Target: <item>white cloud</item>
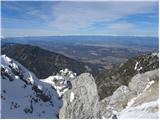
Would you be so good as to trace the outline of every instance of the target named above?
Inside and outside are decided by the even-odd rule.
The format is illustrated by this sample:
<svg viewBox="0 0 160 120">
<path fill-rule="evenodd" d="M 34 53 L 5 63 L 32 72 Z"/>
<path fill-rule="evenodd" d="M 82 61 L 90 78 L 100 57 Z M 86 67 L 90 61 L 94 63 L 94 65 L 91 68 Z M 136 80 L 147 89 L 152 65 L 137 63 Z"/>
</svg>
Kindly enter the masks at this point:
<svg viewBox="0 0 160 120">
<path fill-rule="evenodd" d="M 155 6 L 158 7 L 158 2 L 134 2 L 136 1 L 128 2 L 110 2 L 112 1 L 102 2 L 65 2 L 51 2 L 52 5 L 47 7 L 47 5 L 41 6 L 42 10 L 33 6 L 25 6 L 25 4 L 18 3 L 12 4 L 6 4 L 8 8 L 24 13 L 24 19 L 9 18 L 7 19 L 2 18 L 2 22 L 5 21 L 4 23 L 11 25 L 19 25 L 15 28 L 3 28 L 3 32 L 5 36 L 24 36 L 28 35 L 29 36 L 50 35 L 83 34 L 88 34 L 123 35 L 157 35 L 158 30 L 151 26 L 154 24 L 149 22 L 150 26 L 146 24 L 147 29 L 144 29 L 140 26 L 136 25 L 134 21 L 127 21 L 126 18 L 133 15 L 145 13 L 151 13 L 155 12 Z M 155 14 L 151 14 L 146 16 L 155 19 L 159 18 Z M 102 23 L 103 28 L 98 28 L 97 23 Z M 141 22 L 146 23 L 149 21 L 137 21 L 135 22 Z M 31 19 L 26 19 L 27 14 Z M 18 28 L 18 26 L 23 26 L 23 28 Z M 32 18 L 37 18 L 33 20 Z M 38 21 L 38 19 L 41 20 L 42 21 Z"/>
<path fill-rule="evenodd" d="M 41 11 L 36 9 L 37 10 L 33 10 L 26 12 L 26 14 L 31 15 L 34 17 L 35 17 L 39 18 L 43 20 L 47 20 L 48 19 L 48 15 L 44 15 L 46 14 L 41 13 Z"/>
<path fill-rule="evenodd" d="M 32 28 L 28 29 L 18 28 L 12 28 L 14 29 L 8 28 L 10 29 L 2 29 L 2 33 L 4 36 L 11 37 L 26 36 L 49 36 L 53 35 L 60 34 L 59 32 L 51 30 L 41 29 L 30 29 Z"/>
<path fill-rule="evenodd" d="M 69 31 L 91 27 L 94 23 L 99 22 L 113 22 L 119 19 L 122 19 L 130 15 L 138 14 L 143 13 L 148 13 L 152 12 L 154 5 L 158 3 L 155 2 L 60 2 L 60 3 L 55 6 L 54 5 L 53 11 L 54 19 L 51 23 L 50 21 L 50 25 L 62 31 Z"/>
<path fill-rule="evenodd" d="M 110 32 L 106 33 L 107 34 L 117 35 L 121 35 L 136 36 L 158 36 L 158 27 L 157 25 L 157 29 L 154 27 L 150 26 L 150 28 L 148 25 L 141 27 L 143 26 L 139 26 L 131 23 L 123 22 L 125 23 L 117 23 L 111 24 L 105 29 Z M 149 30 L 146 30 L 146 28 L 149 28 Z"/>
</svg>

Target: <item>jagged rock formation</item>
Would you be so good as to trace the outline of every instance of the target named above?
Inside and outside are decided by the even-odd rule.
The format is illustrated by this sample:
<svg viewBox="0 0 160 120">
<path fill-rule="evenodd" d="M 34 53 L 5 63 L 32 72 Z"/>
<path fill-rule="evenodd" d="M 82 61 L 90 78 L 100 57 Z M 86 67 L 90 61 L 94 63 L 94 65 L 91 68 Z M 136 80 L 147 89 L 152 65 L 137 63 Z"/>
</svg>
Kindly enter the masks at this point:
<svg viewBox="0 0 160 120">
<path fill-rule="evenodd" d="M 55 89 L 56 89 L 57 92 L 59 96 L 59 98 L 63 98 L 62 97 L 66 91 L 72 88 L 71 80 L 72 81 L 75 77 L 76 79 L 76 73 L 74 73 L 66 68 L 67 69 L 61 70 L 60 71 L 60 72 L 55 75 L 49 76 L 48 78 L 40 80 L 42 81 L 49 84 Z"/>
<path fill-rule="evenodd" d="M 119 118 L 146 118 L 144 114 L 147 114 L 148 111 L 148 113 L 150 112 L 145 109 L 139 108 L 143 110 L 140 111 L 142 112 L 136 113 L 140 115 L 136 115 L 138 116 L 134 116 L 134 113 L 137 110 L 133 111 L 132 109 L 144 104 L 149 104 L 149 102 L 154 102 L 158 100 L 158 95 L 159 97 L 158 90 L 158 84 L 159 78 L 158 69 L 155 70 L 151 71 L 150 71 L 143 74 L 138 74 L 134 76 L 129 84 L 129 86 L 125 86 L 123 85 L 118 88 L 113 94 L 113 95 L 104 99 L 100 102 L 102 106 L 102 103 L 103 105 L 104 101 L 108 101 L 107 105 L 105 108 L 107 109 L 100 109 L 101 116 L 105 118 L 110 118 L 114 114 L 115 110 L 118 117 Z M 155 106 L 150 106 L 154 108 L 155 112 L 153 111 L 149 111 L 154 115 L 150 118 L 157 118 L 158 116 L 158 104 Z M 133 116 L 127 116 L 127 112 L 131 112 L 128 110 L 132 110 L 133 113 L 129 113 L 133 115 Z M 148 116 L 149 118 L 149 115 Z"/>
<path fill-rule="evenodd" d="M 120 66 L 119 68 L 115 68 L 108 71 L 106 71 L 97 75 L 96 80 L 97 87 L 99 96 L 100 96 L 100 99 L 104 99 L 104 98 L 109 96 L 112 95 L 115 90 L 122 85 L 124 85 L 128 86 L 128 84 L 133 76 L 139 73 L 142 73 L 156 69 L 160 68 L 159 67 L 159 60 L 158 53 L 154 53 L 150 54 L 139 56 L 134 57 L 130 59 L 125 63 Z"/>
<path fill-rule="evenodd" d="M 129 101 L 127 106 L 124 110 L 119 113 L 119 118 L 142 118 L 144 119 L 149 118 L 153 119 L 154 118 L 158 119 L 159 109 L 159 103 L 158 105 L 159 97 L 159 72 L 156 68 L 156 70 L 150 71 L 143 74 L 138 74 L 132 78 L 131 82 L 130 82 L 128 87 L 131 91 L 134 97 Z"/>
<path fill-rule="evenodd" d="M 67 92 L 64 96 L 63 101 L 63 106 L 60 111 L 60 118 L 64 119 L 65 118 L 69 119 L 80 118 L 97 118 L 98 114 L 98 109 L 97 109 L 99 106 L 98 99 L 98 95 L 96 85 L 94 79 L 91 74 L 87 73 L 84 73 L 82 74 L 72 81 L 72 84 L 73 88 Z"/>
<path fill-rule="evenodd" d="M 100 101 L 98 99 L 98 94 L 96 88 L 95 82 L 92 76 L 91 77 L 89 73 L 82 74 L 76 79 L 72 81 L 72 85 L 74 86 L 71 90 L 67 91 L 63 99 L 64 101 L 63 106 L 60 111 L 60 118 L 73 118 L 71 119 L 80 118 L 78 119 L 85 118 L 111 118 L 115 115 L 119 118 L 148 118 L 146 117 L 154 118 L 158 118 L 158 103 L 157 105 L 158 97 L 158 69 L 155 69 L 157 70 L 150 71 L 143 74 L 138 74 L 134 76 L 128 86 L 123 85 L 118 88 L 112 95 Z M 141 115 L 133 116 L 135 115 L 133 114 L 143 114 Z M 154 104 L 149 106 L 150 102 Z M 136 110 L 139 110 L 139 113 L 136 113 Z M 147 105 L 146 107 L 143 106 Z"/>
</svg>

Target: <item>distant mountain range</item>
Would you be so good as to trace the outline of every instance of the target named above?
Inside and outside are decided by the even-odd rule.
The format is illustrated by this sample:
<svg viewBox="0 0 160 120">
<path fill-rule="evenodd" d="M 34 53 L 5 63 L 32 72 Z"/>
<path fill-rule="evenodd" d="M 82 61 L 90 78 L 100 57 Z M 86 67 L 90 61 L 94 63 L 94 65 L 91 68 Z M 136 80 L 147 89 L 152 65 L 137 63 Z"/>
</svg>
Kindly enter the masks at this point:
<svg viewBox="0 0 160 120">
<path fill-rule="evenodd" d="M 35 75 L 39 78 L 45 78 L 53 74 L 53 72 L 57 73 L 58 71 L 62 69 L 67 68 L 75 72 L 79 75 L 79 74 L 87 71 L 86 65 L 83 63 L 67 57 L 63 55 L 48 51 L 43 49 L 36 46 L 27 45 L 13 44 L 7 44 L 3 45 L 1 50 L 2 54 L 5 54 L 10 57 L 19 62 L 26 67 L 31 71 L 35 73 Z"/>
<path fill-rule="evenodd" d="M 39 44 L 42 42 L 44 43 L 42 44 L 48 43 L 50 43 L 58 45 L 62 44 L 65 45 L 74 45 L 81 44 L 100 45 L 98 44 L 103 45 L 120 45 L 132 47 L 139 47 L 139 45 L 142 49 L 142 47 L 153 48 L 157 47 L 158 49 L 158 37 L 150 37 L 128 36 L 96 36 L 92 35 L 94 36 L 46 36 L 28 37 L 14 37 L 2 38 L 2 44 L 7 43 L 13 43 L 30 44 Z M 45 43 L 44 42 L 45 40 Z"/>
</svg>

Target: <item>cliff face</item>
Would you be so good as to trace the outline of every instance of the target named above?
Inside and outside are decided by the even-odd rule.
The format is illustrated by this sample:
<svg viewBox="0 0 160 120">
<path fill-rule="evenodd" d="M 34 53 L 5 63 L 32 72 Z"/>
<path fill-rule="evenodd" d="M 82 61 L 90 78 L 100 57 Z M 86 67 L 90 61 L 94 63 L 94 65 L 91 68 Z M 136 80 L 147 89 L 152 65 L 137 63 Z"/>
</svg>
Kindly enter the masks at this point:
<svg viewBox="0 0 160 120">
<path fill-rule="evenodd" d="M 158 104 L 159 98 L 159 72 L 156 68 L 156 70 L 150 71 L 143 74 L 138 74 L 132 78 L 131 82 L 129 83 L 129 87 L 128 87 L 131 91 L 134 96 L 128 103 L 126 107 L 119 113 L 119 118 L 141 118 L 146 119 L 150 118 L 151 119 L 155 118 L 158 119 L 159 111 L 159 102 Z"/>
<path fill-rule="evenodd" d="M 103 118 L 110 118 L 114 116 L 115 115 L 119 118 L 128 118 L 132 119 L 137 118 L 158 118 L 158 105 L 157 103 L 159 94 L 158 93 L 158 84 L 159 80 L 158 75 L 159 77 L 158 70 L 157 68 L 156 70 L 150 71 L 142 74 L 138 74 L 134 76 L 129 84 L 129 86 L 125 86 L 123 85 L 118 88 L 110 97 L 107 97 L 101 101 L 100 102 L 100 116 Z M 154 104 L 150 106 L 146 106 L 151 102 L 155 103 Z M 138 112 L 136 113 L 136 109 Z M 148 114 L 148 115 L 145 114 L 149 113 Z M 133 115 L 136 114 L 138 114 L 137 115 Z M 152 116 L 149 115 L 152 114 Z"/>
<path fill-rule="evenodd" d="M 63 106 L 60 111 L 60 118 L 64 119 L 65 118 L 72 118 L 70 119 L 79 118 L 98 118 L 98 111 L 99 105 L 98 98 L 98 94 L 96 86 L 94 79 L 91 74 L 87 73 L 83 73 L 74 80 L 72 82 L 72 86 L 73 86 L 71 90 L 67 91 L 63 98 Z"/>
<path fill-rule="evenodd" d="M 112 118 L 116 116 L 116 117 L 121 118 L 158 118 L 158 81 L 159 81 L 158 74 L 158 69 L 155 69 L 155 70 L 140 74 L 135 75 L 131 80 L 131 81 L 128 86 L 122 85 L 110 96 L 100 101 L 99 102 L 99 98 L 96 86 L 95 81 L 92 76 L 88 73 L 86 73 L 82 74 L 72 81 L 73 88 L 65 93 L 63 100 L 64 102 L 62 107 L 60 111 L 60 118 L 73 118 L 71 119 L 80 118 Z M 139 112 L 135 113 L 137 109 Z M 138 114 L 135 117 L 134 114 Z"/>
</svg>

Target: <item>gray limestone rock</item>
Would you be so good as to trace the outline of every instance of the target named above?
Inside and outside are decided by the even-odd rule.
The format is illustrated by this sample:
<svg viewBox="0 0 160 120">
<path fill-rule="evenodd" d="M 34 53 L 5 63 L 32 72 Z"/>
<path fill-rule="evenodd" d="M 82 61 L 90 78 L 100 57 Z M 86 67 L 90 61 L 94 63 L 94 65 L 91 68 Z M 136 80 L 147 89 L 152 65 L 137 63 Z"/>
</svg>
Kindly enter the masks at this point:
<svg viewBox="0 0 160 120">
<path fill-rule="evenodd" d="M 99 107 L 98 96 L 96 85 L 94 79 L 91 74 L 87 73 L 83 73 L 74 80 L 73 79 L 72 84 L 73 88 L 66 93 L 63 98 L 64 102 L 63 101 L 63 106 L 60 111 L 60 118 L 73 118 L 71 119 L 77 118 L 81 118 L 79 119 L 86 118 L 98 118 Z"/>
<path fill-rule="evenodd" d="M 158 79 L 159 81 L 158 74 L 158 69 L 141 74 L 138 74 L 134 76 L 129 84 L 129 86 L 122 85 L 117 89 L 114 92 L 111 96 L 107 97 L 102 100 L 99 101 L 99 98 L 95 81 L 91 74 L 87 73 L 82 74 L 72 81 L 71 80 L 73 88 L 71 90 L 67 91 L 63 98 L 63 107 L 61 108 L 59 117 L 64 119 L 70 119 L 68 118 L 76 119 L 99 118 L 104 118 L 109 119 L 107 118 L 112 118 L 112 116 L 117 115 L 120 113 L 124 113 L 121 111 L 125 110 L 126 111 L 132 109 L 132 107 L 135 107 L 142 104 L 148 104 L 148 102 L 156 101 L 158 98 Z M 152 108 L 157 111 L 157 106 Z M 143 110 L 143 114 L 147 113 Z M 155 113 L 153 117 L 157 117 Z M 131 100 L 134 102 L 131 104 Z M 129 105 L 130 102 L 131 105 Z"/>
<path fill-rule="evenodd" d="M 148 83 L 158 78 L 159 72 L 157 69 L 144 73 L 135 75 L 131 80 L 131 82 L 129 84 L 129 89 L 135 93 L 135 94 L 139 94 L 143 92 L 143 91 L 146 87 Z"/>
</svg>

